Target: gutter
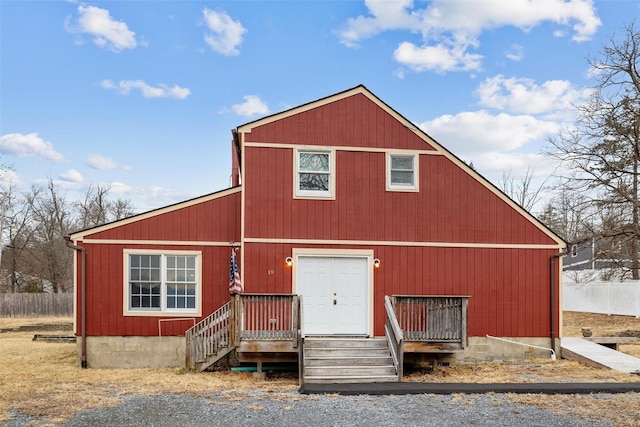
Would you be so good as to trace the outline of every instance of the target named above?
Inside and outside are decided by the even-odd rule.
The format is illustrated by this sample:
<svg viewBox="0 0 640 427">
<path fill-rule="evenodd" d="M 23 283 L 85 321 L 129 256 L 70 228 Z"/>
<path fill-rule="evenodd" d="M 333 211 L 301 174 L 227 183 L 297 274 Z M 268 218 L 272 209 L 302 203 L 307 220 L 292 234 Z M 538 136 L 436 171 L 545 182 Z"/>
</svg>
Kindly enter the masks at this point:
<svg viewBox="0 0 640 427">
<path fill-rule="evenodd" d="M 551 329 L 550 332 L 551 348 L 555 348 L 555 340 L 557 337 L 557 332 L 555 329 L 555 301 L 556 297 L 555 292 L 555 262 L 556 258 L 560 258 L 568 253 L 566 246 L 562 251 L 551 255 L 550 258 L 550 312 Z M 561 274 L 560 270 L 558 274 Z"/>
<path fill-rule="evenodd" d="M 75 245 L 72 243 L 70 236 L 65 236 L 66 246 L 81 253 L 81 334 L 82 338 L 81 347 L 81 368 L 86 369 L 87 367 L 86 332 L 86 251 L 83 247 Z"/>
</svg>

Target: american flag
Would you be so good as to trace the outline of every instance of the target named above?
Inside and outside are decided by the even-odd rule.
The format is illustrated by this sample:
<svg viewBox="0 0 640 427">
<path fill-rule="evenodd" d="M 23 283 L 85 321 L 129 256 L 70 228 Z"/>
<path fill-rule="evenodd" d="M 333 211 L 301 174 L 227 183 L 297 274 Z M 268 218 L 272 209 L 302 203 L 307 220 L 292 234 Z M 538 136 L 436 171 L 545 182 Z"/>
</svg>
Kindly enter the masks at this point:
<svg viewBox="0 0 640 427">
<path fill-rule="evenodd" d="M 240 277 L 234 249 L 232 249 L 231 254 L 230 264 L 229 285 L 229 290 L 231 294 L 238 293 L 242 293 L 242 285 Z"/>
</svg>

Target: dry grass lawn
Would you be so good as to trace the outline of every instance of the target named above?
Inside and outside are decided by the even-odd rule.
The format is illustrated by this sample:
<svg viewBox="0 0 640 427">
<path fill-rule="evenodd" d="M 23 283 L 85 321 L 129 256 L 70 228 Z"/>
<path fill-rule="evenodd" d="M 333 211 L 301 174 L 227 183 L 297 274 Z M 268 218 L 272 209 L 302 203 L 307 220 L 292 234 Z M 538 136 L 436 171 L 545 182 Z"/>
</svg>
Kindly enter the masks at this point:
<svg viewBox="0 0 640 427">
<path fill-rule="evenodd" d="M 292 398 L 282 393 L 298 390 L 297 378 L 289 374 L 263 380 L 255 379 L 251 373 L 213 372 L 195 374 L 186 372 L 182 369 L 81 369 L 76 366 L 75 344 L 37 341 L 31 340 L 37 331 L 0 333 L 0 351 L 3 361 L 0 365 L 0 425 L 8 420 L 12 411 L 39 418 L 39 425 L 57 425 L 74 416 L 78 411 L 89 408 L 117 405 L 122 397 L 128 395 L 153 395 L 161 393 L 179 393 L 206 397 L 217 391 L 229 389 L 230 399 L 243 400 L 249 388 L 263 390 L 274 399 Z M 532 360 L 524 362 L 511 362 L 456 366 L 438 369 L 434 372 L 412 372 L 406 379 L 410 381 L 449 382 L 556 382 L 560 381 L 599 382 L 640 382 L 639 376 L 617 373 L 611 370 L 590 368 L 571 361 Z M 609 419 L 616 425 L 640 425 L 637 415 L 640 404 L 640 393 L 628 393 L 599 399 L 588 396 L 564 396 L 510 395 L 511 400 L 577 416 L 586 421 Z M 640 330 L 640 319 L 591 316 L 565 312 L 566 335 L 579 335 L 581 327 L 588 323 L 596 335 L 610 331 L 633 329 Z M 70 322 L 70 319 L 0 319 L 0 329 L 30 324 Z M 309 399 L 314 397 L 296 395 L 295 399 Z M 472 395 L 459 398 L 473 401 Z M 70 332 L 45 331 L 49 334 Z"/>
</svg>

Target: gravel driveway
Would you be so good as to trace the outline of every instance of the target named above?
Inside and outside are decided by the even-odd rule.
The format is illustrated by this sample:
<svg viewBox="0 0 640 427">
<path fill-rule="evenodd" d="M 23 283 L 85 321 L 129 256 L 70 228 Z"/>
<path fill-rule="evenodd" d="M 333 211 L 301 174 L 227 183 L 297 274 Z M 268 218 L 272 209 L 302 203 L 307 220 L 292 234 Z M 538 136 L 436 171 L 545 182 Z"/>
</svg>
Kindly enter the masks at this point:
<svg viewBox="0 0 640 427">
<path fill-rule="evenodd" d="M 165 394 L 151 397 L 133 396 L 125 397 L 119 406 L 85 410 L 63 425 L 68 427 L 85 426 L 152 426 L 156 427 L 223 426 L 369 426 L 508 426 L 584 426 L 611 425 L 577 420 L 571 417 L 556 415 L 549 411 L 526 405 L 511 403 L 505 395 L 496 394 L 484 395 L 395 395 L 375 396 L 301 395 L 294 391 L 272 392 L 250 390 L 239 396 L 237 392 L 216 392 L 206 398 L 171 394 Z M 38 425 L 38 421 L 18 417 L 9 422 L 8 427 Z"/>
</svg>

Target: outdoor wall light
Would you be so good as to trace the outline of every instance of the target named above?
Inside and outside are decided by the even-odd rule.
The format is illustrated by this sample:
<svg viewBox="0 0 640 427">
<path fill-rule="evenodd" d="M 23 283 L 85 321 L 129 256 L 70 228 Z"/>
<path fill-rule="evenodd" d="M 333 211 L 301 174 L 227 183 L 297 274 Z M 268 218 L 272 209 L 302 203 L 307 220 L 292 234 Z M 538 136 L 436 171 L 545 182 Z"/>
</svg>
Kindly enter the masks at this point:
<svg viewBox="0 0 640 427">
<path fill-rule="evenodd" d="M 293 263 L 292 256 L 291 258 L 290 256 L 285 258 L 285 262 L 287 265 L 287 266 L 291 267 Z"/>
<path fill-rule="evenodd" d="M 380 263 L 381 263 L 379 259 L 377 258 L 373 260 L 373 264 L 375 268 L 379 268 L 380 267 Z"/>
</svg>

